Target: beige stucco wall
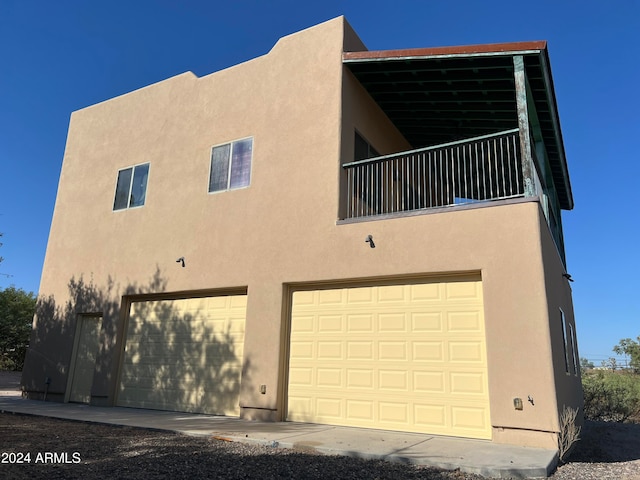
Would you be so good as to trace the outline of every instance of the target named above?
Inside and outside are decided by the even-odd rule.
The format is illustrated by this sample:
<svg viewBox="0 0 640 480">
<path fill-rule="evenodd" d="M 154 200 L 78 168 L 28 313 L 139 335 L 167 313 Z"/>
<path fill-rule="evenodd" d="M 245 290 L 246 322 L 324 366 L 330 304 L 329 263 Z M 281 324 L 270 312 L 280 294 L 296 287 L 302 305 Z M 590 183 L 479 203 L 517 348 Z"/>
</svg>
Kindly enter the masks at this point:
<svg viewBox="0 0 640 480">
<path fill-rule="evenodd" d="M 42 391 L 45 376 L 51 377 L 50 398 L 64 396 L 75 327 L 75 311 L 102 311 L 104 318 L 98 362 L 92 393 L 94 404 L 114 403 L 126 311 L 122 311 L 122 295 L 155 292 L 188 295 L 194 292 L 247 291 L 248 297 L 241 404 L 245 418 L 282 419 L 284 404 L 289 285 L 350 280 L 479 272 L 483 279 L 492 424 L 496 441 L 548 446 L 558 426 L 557 395 L 570 398 L 558 376 L 557 334 L 551 321 L 549 298 L 570 310 L 570 297 L 555 298 L 557 261 L 551 257 L 538 202 L 532 201 L 469 209 L 450 209 L 431 214 L 359 223 L 340 223 L 341 163 L 352 160 L 355 128 L 383 154 L 410 147 L 342 64 L 343 38 L 350 50 L 363 46 L 342 17 L 281 39 L 267 55 L 199 79 L 188 73 L 73 113 L 39 294 L 49 299 L 47 311 L 40 309 L 23 378 L 26 390 Z M 250 188 L 207 194 L 211 146 L 250 136 L 254 139 Z M 147 161 L 150 165 L 146 204 L 141 208 L 112 212 L 117 170 Z M 82 277 L 83 303 L 69 298 L 69 281 Z M 525 400 L 524 411 L 514 411 L 513 397 Z M 369 233 L 375 238 L 375 250 L 364 241 Z M 184 255 L 185 269 L 174 261 Z M 267 386 L 266 394 L 259 393 L 261 383 Z"/>
<path fill-rule="evenodd" d="M 542 252 L 545 269 L 545 279 L 547 295 L 549 326 L 552 333 L 553 367 L 555 378 L 559 413 L 561 413 L 564 406 L 581 409 L 583 408 L 583 401 L 576 324 L 573 307 L 571 284 L 564 276 L 566 272 L 548 226 L 541 216 L 541 224 Z M 569 372 L 566 372 L 565 361 L 565 347 L 563 343 L 560 309 L 565 313 L 567 352 L 569 362 Z M 572 343 L 570 327 L 573 329 L 574 338 Z"/>
</svg>

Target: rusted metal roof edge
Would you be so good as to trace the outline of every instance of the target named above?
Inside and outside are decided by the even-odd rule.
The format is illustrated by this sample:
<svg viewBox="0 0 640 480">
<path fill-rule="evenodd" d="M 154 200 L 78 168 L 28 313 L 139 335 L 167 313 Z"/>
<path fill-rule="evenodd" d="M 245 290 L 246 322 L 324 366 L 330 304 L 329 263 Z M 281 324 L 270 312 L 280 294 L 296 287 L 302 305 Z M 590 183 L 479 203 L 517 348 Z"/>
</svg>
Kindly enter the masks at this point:
<svg viewBox="0 0 640 480">
<path fill-rule="evenodd" d="M 419 48 L 411 49 L 373 51 L 343 52 L 343 62 L 376 61 L 428 58 L 449 57 L 464 57 L 481 56 L 527 54 L 539 53 L 547 48 L 547 41 L 531 41 L 529 42 L 519 42 L 446 47 Z"/>
</svg>

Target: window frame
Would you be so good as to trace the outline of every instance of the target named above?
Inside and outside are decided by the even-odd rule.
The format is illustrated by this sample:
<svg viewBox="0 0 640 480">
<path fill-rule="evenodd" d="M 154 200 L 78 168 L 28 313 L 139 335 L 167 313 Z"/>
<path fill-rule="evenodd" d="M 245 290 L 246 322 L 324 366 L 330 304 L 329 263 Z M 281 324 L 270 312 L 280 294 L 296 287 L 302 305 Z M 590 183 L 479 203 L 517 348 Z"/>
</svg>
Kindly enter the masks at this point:
<svg viewBox="0 0 640 480">
<path fill-rule="evenodd" d="M 144 162 L 118 169 L 114 190 L 112 208 L 112 212 L 116 212 L 145 207 L 148 192 L 150 169 L 150 162 Z M 144 199 L 142 204 L 138 205 L 131 205 L 131 198 L 134 181 L 136 177 L 136 168 L 145 166 L 148 168 L 146 173 L 147 177 L 144 187 Z M 116 203 L 118 196 L 118 191 L 119 181 L 121 173 L 128 170 L 131 170 L 131 176 L 129 180 L 129 185 L 127 190 L 126 207 L 116 208 Z"/>
<path fill-rule="evenodd" d="M 208 194 L 215 194 L 235 190 L 245 189 L 250 187 L 253 174 L 253 168 L 254 138 L 253 136 L 247 136 L 230 141 L 214 145 L 210 147 L 209 167 L 208 185 L 207 188 Z M 231 187 L 231 177 L 233 166 L 233 154 L 235 145 L 248 140 L 250 140 L 251 152 L 249 162 L 249 170 L 248 181 L 246 185 L 235 186 Z M 228 144 L 229 148 L 227 171 L 226 188 L 214 190 L 211 190 L 213 167 L 214 169 L 214 161 L 213 157 L 215 149 L 227 146 Z"/>
<path fill-rule="evenodd" d="M 564 353 L 565 371 L 566 375 L 570 375 L 570 365 L 568 348 L 567 331 L 566 327 L 567 323 L 565 314 L 561 307 L 560 309 L 559 307 L 561 322 L 562 336 Z"/>
<path fill-rule="evenodd" d="M 376 157 L 381 156 L 379 152 L 373 146 L 371 142 L 363 135 L 356 129 L 354 129 L 354 152 L 353 156 L 354 162 Z M 358 142 L 360 139 L 365 145 L 366 143 L 367 156 L 363 158 L 358 158 Z"/>
<path fill-rule="evenodd" d="M 577 377 L 579 370 L 579 364 L 577 348 L 577 342 L 574 325 L 571 323 L 569 323 L 569 327 L 570 341 L 572 349 L 572 356 L 573 372 Z"/>
</svg>

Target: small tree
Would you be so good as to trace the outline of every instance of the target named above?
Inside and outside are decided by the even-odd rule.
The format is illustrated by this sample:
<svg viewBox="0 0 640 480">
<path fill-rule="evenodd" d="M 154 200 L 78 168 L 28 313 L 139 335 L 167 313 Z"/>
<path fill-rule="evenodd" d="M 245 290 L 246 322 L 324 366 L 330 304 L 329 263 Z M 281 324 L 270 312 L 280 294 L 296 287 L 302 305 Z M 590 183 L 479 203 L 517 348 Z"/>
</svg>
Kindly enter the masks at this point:
<svg viewBox="0 0 640 480">
<path fill-rule="evenodd" d="M 36 295 L 12 286 L 0 291 L 0 370 L 21 370 L 22 368 L 31 330 L 31 326 L 36 306 Z"/>
<path fill-rule="evenodd" d="M 624 355 L 628 365 L 634 373 L 640 373 L 640 336 L 638 336 L 637 341 L 630 338 L 622 339 L 613 349 L 614 352 L 619 355 Z"/>
<path fill-rule="evenodd" d="M 600 363 L 603 368 L 609 369 L 612 371 L 616 371 L 619 367 L 616 358 L 610 356 L 608 360 L 604 360 Z"/>
<path fill-rule="evenodd" d="M 580 357 L 580 362 L 581 372 L 585 372 L 594 368 L 595 367 L 594 363 L 590 361 L 586 358 L 582 357 L 581 359 Z"/>
</svg>

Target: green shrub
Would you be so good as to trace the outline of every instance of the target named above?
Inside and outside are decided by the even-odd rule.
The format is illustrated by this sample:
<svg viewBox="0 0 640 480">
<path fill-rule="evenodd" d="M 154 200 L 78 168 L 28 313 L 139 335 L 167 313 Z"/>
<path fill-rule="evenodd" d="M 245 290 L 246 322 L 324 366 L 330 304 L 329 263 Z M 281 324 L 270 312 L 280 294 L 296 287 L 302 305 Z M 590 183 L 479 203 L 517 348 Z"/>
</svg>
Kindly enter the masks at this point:
<svg viewBox="0 0 640 480">
<path fill-rule="evenodd" d="M 0 291 L 0 370 L 14 370 L 18 371 L 22 369 L 31 331 L 31 325 L 36 306 L 36 296 L 32 293 L 11 286 Z"/>
<path fill-rule="evenodd" d="M 584 410 L 585 418 L 592 420 L 623 422 L 635 419 L 640 415 L 640 375 L 627 372 L 618 372 L 599 370 L 584 373 L 582 377 L 584 396 Z"/>
</svg>

